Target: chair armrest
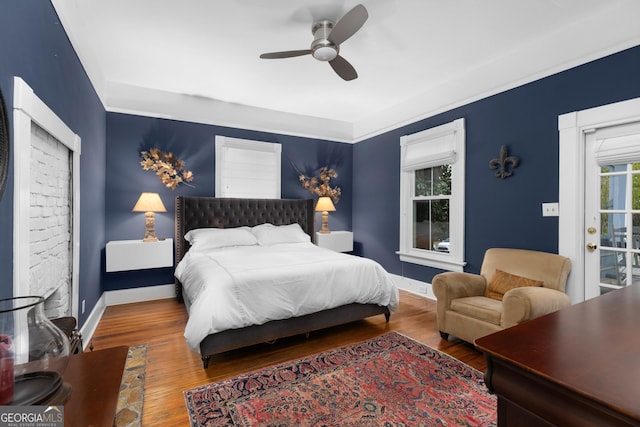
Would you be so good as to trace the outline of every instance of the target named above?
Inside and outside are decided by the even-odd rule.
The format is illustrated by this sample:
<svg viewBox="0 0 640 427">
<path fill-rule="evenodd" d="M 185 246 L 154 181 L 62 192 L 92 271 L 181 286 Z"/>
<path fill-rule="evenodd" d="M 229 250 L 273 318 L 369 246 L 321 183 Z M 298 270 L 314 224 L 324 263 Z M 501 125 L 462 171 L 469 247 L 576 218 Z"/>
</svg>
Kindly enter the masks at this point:
<svg viewBox="0 0 640 427">
<path fill-rule="evenodd" d="M 439 303 L 443 307 L 448 309 L 452 300 L 459 298 L 466 297 L 484 295 L 486 285 L 486 281 L 483 276 L 464 272 L 446 272 L 434 276 L 432 283 L 433 291 Z"/>
<path fill-rule="evenodd" d="M 504 294 L 503 301 L 503 311 L 502 326 L 506 328 L 541 316 L 571 305 L 569 296 L 565 293 L 553 289 L 541 287 L 521 287 L 510 290 Z"/>
</svg>

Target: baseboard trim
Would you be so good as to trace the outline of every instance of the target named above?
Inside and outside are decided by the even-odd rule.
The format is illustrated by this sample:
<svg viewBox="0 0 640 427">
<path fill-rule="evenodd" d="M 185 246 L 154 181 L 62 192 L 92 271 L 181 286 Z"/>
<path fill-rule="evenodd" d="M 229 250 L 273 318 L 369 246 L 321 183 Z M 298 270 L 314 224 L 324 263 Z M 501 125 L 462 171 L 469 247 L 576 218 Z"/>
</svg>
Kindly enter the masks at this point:
<svg viewBox="0 0 640 427">
<path fill-rule="evenodd" d="M 401 276 L 400 275 L 390 274 L 392 278 L 396 284 L 399 288 L 412 293 L 429 298 L 430 299 L 436 300 L 435 296 L 432 289 L 432 285 L 429 283 Z"/>
<path fill-rule="evenodd" d="M 86 350 L 90 345 L 91 340 L 100 321 L 106 308 L 105 298 L 103 293 L 90 313 L 87 319 L 84 323 L 80 330 L 82 336 L 83 342 L 83 350 Z"/>
<path fill-rule="evenodd" d="M 175 285 L 170 284 L 166 285 L 158 285 L 112 291 L 105 291 L 99 299 L 80 330 L 83 338 L 83 349 L 89 348 L 91 340 L 104 313 L 105 309 L 109 306 L 162 299 L 171 298 L 175 298 Z"/>
</svg>

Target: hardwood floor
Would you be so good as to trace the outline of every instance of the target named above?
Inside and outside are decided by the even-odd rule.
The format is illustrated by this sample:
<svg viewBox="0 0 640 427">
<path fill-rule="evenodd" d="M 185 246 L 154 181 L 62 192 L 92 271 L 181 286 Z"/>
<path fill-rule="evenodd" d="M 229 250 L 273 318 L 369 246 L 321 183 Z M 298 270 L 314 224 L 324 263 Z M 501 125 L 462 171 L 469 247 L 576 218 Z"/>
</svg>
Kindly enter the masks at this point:
<svg viewBox="0 0 640 427">
<path fill-rule="evenodd" d="M 481 371 L 485 369 L 484 356 L 471 345 L 458 341 L 445 341 L 440 338 L 436 325 L 435 301 L 401 290 L 399 307 L 387 325 L 382 315 L 349 324 L 312 333 L 307 340 L 302 336 L 279 340 L 273 344 L 263 344 L 212 357 L 208 370 L 203 368 L 199 354 L 190 349 L 182 337 L 187 317 L 184 306 L 173 299 L 169 299 L 108 307 L 91 341 L 95 350 L 121 345 L 131 346 L 141 344 L 147 344 L 147 359 L 143 416 L 143 426 L 187 426 L 188 421 L 183 391 L 201 385 L 267 366 L 299 358 L 336 347 L 364 340 L 391 331 L 396 331 L 444 352 Z"/>
</svg>

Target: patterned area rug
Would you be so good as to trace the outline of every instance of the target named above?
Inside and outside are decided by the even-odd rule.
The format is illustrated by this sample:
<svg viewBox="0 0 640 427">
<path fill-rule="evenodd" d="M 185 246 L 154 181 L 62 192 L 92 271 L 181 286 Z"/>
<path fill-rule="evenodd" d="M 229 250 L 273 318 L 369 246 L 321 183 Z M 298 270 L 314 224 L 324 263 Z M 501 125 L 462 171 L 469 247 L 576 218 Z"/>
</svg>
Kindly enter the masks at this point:
<svg viewBox="0 0 640 427">
<path fill-rule="evenodd" d="M 305 358 L 192 389 L 184 392 L 191 426 L 387 426 L 496 426 L 496 397 L 489 394 L 484 384 L 482 373 L 439 351 L 397 333 L 393 332 L 370 340 L 321 353 Z"/>
<path fill-rule="evenodd" d="M 114 425 L 118 427 L 136 427 L 141 425 L 144 396 L 145 366 L 146 367 L 146 345 L 137 345 L 129 348 L 121 385 L 116 413 L 116 417 Z"/>
</svg>

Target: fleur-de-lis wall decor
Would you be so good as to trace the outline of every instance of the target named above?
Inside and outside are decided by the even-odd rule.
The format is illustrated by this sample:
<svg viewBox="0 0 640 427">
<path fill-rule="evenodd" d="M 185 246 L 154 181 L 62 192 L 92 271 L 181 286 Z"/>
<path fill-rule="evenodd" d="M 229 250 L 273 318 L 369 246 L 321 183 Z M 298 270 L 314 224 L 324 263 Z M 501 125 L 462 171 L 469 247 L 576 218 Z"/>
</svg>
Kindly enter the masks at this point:
<svg viewBox="0 0 640 427">
<path fill-rule="evenodd" d="M 509 156 L 506 145 L 502 145 L 499 154 L 499 158 L 493 159 L 489 162 L 489 168 L 493 170 L 494 169 L 498 169 L 495 174 L 497 178 L 504 179 L 513 175 L 513 171 L 519 164 L 519 158 L 515 156 Z M 510 165 L 510 168 L 507 166 Z"/>
</svg>

